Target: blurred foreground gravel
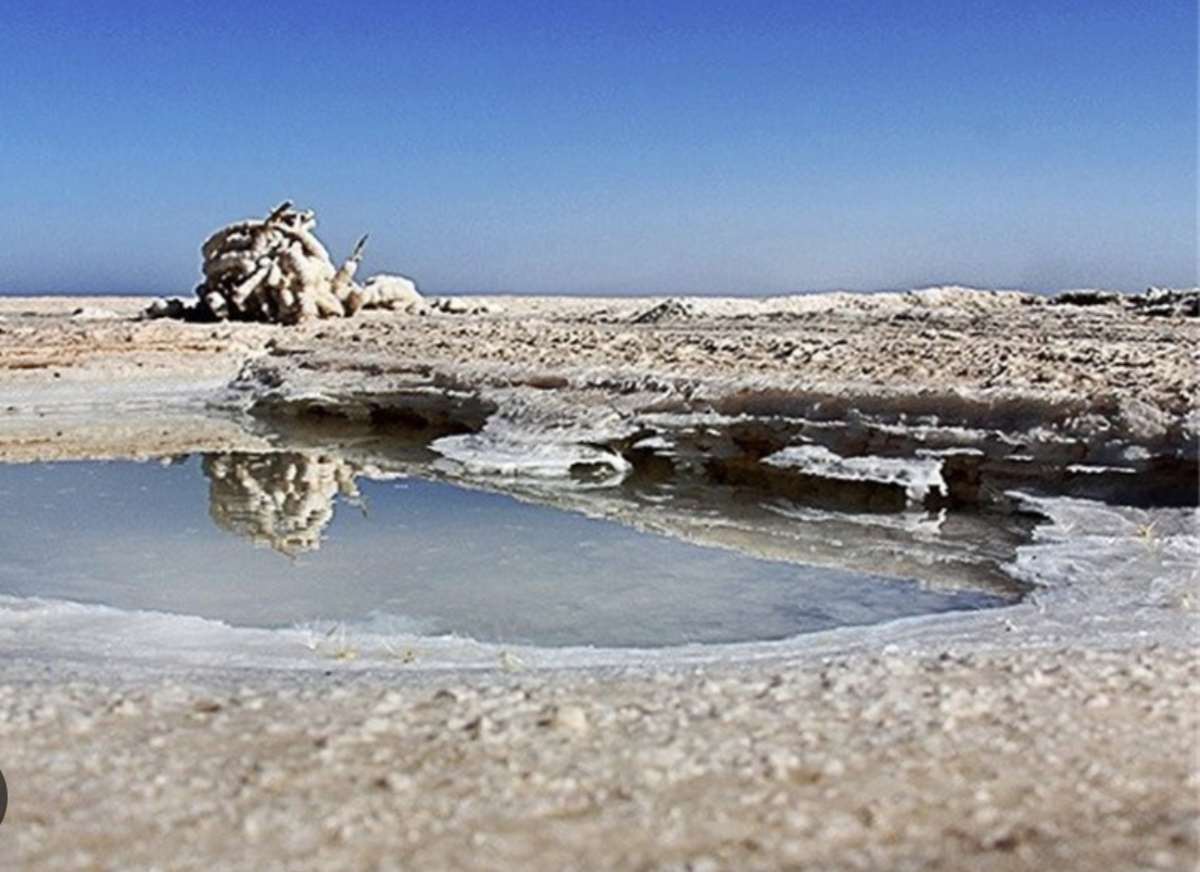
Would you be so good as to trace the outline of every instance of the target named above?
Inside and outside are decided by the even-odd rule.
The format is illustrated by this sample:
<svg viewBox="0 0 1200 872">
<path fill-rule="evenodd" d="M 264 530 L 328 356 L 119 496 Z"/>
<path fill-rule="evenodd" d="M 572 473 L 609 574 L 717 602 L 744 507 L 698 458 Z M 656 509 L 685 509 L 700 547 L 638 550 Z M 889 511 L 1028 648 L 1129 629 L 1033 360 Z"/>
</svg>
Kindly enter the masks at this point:
<svg viewBox="0 0 1200 872">
<path fill-rule="evenodd" d="M 243 682 L 152 680 L 111 687 L 85 681 L 52 686 L 36 678 L 0 686 L 0 751 L 10 790 L 10 813 L 0 829 L 0 847 L 9 869 L 524 869 L 528 870 L 757 869 L 1192 869 L 1197 859 L 1199 667 L 1191 651 L 1155 649 L 1140 652 L 1024 651 L 780 662 L 767 666 L 616 674 L 490 672 L 469 677 L 390 674 L 312 677 L 256 674 Z"/>
</svg>

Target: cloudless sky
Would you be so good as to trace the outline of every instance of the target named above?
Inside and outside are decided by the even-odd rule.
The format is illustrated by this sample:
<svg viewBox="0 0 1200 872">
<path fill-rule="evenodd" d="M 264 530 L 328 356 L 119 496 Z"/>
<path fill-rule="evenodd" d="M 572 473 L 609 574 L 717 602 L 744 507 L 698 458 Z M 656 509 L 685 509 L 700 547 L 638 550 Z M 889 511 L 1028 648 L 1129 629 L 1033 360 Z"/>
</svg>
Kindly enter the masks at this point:
<svg viewBox="0 0 1200 872">
<path fill-rule="evenodd" d="M 225 222 L 264 214 L 285 198 L 318 212 L 319 234 L 339 259 L 362 232 L 372 233 L 362 274 L 387 271 L 412 275 L 425 292 L 636 293 L 778 293 L 837 288 L 898 288 L 950 282 L 1043 290 L 1088 286 L 1139 290 L 1151 284 L 1192 285 L 1197 281 L 1197 5 L 1195 0 L 417 0 L 139 2 L 135 0 L 0 0 L 0 293 L 119 292 L 190 295 L 199 278 L 199 244 Z"/>
</svg>

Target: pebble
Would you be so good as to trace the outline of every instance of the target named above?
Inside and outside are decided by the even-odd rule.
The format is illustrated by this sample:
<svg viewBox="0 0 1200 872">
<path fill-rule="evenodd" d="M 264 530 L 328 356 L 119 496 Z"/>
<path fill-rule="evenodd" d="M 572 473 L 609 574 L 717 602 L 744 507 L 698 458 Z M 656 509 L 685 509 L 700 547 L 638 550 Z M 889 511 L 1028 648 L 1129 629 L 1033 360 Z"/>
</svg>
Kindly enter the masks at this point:
<svg viewBox="0 0 1200 872">
<path fill-rule="evenodd" d="M 590 725 L 587 713 L 582 707 L 575 705 L 565 705 L 557 708 L 554 714 L 553 725 L 559 729 L 575 733 L 584 733 L 588 731 Z"/>
</svg>

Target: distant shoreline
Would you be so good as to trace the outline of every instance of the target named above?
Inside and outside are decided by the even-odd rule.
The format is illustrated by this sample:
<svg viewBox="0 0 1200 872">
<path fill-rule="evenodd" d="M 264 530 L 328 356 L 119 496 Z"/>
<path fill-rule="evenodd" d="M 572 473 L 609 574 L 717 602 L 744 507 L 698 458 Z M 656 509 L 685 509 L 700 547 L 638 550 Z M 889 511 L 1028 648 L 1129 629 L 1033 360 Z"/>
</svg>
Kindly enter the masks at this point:
<svg viewBox="0 0 1200 872">
<path fill-rule="evenodd" d="M 551 293 L 510 289 L 492 290 L 442 290 L 427 293 L 432 297 L 485 297 L 615 299 L 707 298 L 756 299 L 817 296 L 832 294 L 851 294 L 868 296 L 886 294 L 899 294 L 941 288 L 957 288 L 981 292 L 1024 293 L 1048 298 L 1079 291 L 1094 291 L 1132 296 L 1143 292 L 1150 287 L 1175 287 L 1169 284 L 1149 283 L 1126 287 L 1088 286 L 1084 285 L 1055 288 L 1002 287 L 998 288 L 952 282 L 905 286 L 861 288 L 822 288 L 799 290 L 738 291 L 726 289 L 713 290 L 661 291 L 642 289 L 619 293 L 601 290 L 566 293 Z M 66 297 L 83 299 L 124 297 L 154 299 L 167 298 L 192 299 L 191 291 L 122 290 L 118 289 L 85 291 L 74 290 L 54 291 L 31 289 L 0 292 L 0 298 L 55 298 Z"/>
</svg>

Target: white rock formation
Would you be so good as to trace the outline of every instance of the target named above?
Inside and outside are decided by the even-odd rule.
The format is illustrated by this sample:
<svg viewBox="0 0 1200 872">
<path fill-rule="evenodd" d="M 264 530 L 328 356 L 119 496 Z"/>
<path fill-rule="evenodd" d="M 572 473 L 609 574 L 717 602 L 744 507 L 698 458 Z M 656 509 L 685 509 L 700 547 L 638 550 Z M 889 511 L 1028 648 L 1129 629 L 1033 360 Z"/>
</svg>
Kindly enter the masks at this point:
<svg viewBox="0 0 1200 872">
<path fill-rule="evenodd" d="M 413 281 L 399 276 L 374 276 L 361 286 L 354 279 L 368 237 L 364 236 L 340 267 L 335 267 L 326 249 L 313 233 L 317 221 L 312 211 L 295 211 L 287 201 L 262 220 L 249 220 L 229 225 L 213 234 L 202 246 L 204 282 L 195 289 L 200 302 L 188 313 L 206 320 L 251 320 L 290 324 L 309 318 L 350 316 L 362 308 L 417 309 L 422 301 Z M 172 315 L 176 311 L 161 307 L 150 314 Z"/>
<path fill-rule="evenodd" d="M 383 308 L 404 311 L 416 311 L 422 307 L 423 300 L 414 282 L 402 276 L 379 274 L 368 279 L 361 288 L 353 289 L 347 299 L 348 315 L 361 308 Z"/>
</svg>

